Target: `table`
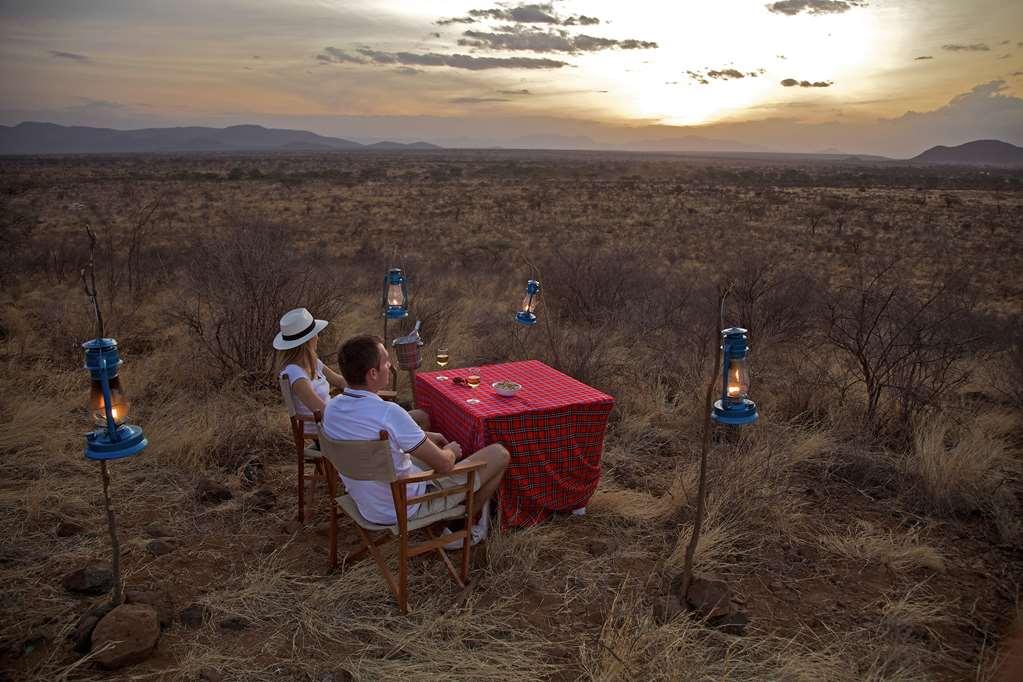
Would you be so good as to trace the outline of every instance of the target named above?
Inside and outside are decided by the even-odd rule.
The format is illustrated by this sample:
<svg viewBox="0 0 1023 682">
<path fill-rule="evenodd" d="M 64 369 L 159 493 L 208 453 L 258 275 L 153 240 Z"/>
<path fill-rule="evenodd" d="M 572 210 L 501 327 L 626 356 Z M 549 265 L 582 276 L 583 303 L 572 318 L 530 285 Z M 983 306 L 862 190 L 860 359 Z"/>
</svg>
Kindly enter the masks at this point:
<svg viewBox="0 0 1023 682">
<path fill-rule="evenodd" d="M 585 506 L 598 485 L 601 474 L 600 460 L 608 417 L 614 403 L 614 398 L 537 361 L 523 361 L 480 366 L 481 383 L 477 390 L 453 383 L 450 378 L 468 376 L 469 368 L 451 369 L 417 374 L 414 386 L 416 405 L 430 415 L 432 429 L 459 443 L 467 455 L 489 444 L 500 442 L 510 451 L 511 460 L 499 490 L 499 505 L 502 528 L 529 526 L 545 521 L 554 511 L 570 511 Z M 490 385 L 498 380 L 512 380 L 524 386 L 514 397 L 501 397 Z M 477 404 L 466 403 L 469 398 L 479 399 Z M 438 376 L 449 377 L 446 381 L 438 380 Z"/>
</svg>

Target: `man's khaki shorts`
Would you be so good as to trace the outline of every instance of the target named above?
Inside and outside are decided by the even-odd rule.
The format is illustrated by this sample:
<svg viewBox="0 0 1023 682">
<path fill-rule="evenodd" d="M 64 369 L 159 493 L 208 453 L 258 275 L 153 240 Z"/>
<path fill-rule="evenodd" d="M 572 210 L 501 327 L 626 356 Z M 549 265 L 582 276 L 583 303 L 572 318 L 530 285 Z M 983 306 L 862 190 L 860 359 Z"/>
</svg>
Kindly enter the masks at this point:
<svg viewBox="0 0 1023 682">
<path fill-rule="evenodd" d="M 466 495 L 464 491 L 445 496 L 433 498 L 419 504 L 417 511 L 408 518 L 412 519 L 435 514 L 458 506 L 464 502 Z M 466 474 L 457 474 L 447 476 L 428 482 L 425 494 L 439 490 L 465 486 L 466 480 Z M 474 491 L 478 491 L 481 486 L 481 472 L 477 469 L 474 484 Z"/>
</svg>

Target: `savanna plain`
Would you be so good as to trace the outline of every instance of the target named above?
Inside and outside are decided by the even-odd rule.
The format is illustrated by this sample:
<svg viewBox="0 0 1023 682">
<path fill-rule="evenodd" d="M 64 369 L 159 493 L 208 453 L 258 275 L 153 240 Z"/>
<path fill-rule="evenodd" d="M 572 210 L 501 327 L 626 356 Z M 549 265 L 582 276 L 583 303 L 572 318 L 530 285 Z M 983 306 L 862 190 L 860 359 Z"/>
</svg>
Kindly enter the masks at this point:
<svg viewBox="0 0 1023 682">
<path fill-rule="evenodd" d="M 467 151 L 460 152 L 16 158 L 0 159 L 0 374 L 0 583 L 0 676 L 10 679 L 341 680 L 349 679 L 558 680 L 562 679 L 994 680 L 1020 607 L 1023 572 L 1023 277 L 1023 176 L 1019 172 L 840 161 L 710 159 L 626 154 Z M 599 487 L 584 516 L 562 515 L 533 528 L 495 533 L 473 553 L 470 588 L 458 590 L 436 557 L 412 560 L 409 616 L 401 615 L 372 561 L 346 558 L 359 544 L 350 520 L 340 521 L 341 567 L 329 571 L 326 498 L 319 491 L 308 523 L 297 524 L 294 455 L 288 422 L 271 370 L 271 344 L 281 313 L 298 305 L 331 322 L 318 344 L 323 361 L 336 367 L 335 348 L 349 334 L 381 331 L 381 284 L 388 267 L 402 267 L 409 278 L 411 320 L 421 319 L 426 370 L 438 345 L 449 347 L 454 367 L 534 357 L 614 396 Z M 102 671 L 69 640 L 79 618 L 100 596 L 78 596 L 62 587 L 63 576 L 87 564 L 110 564 L 110 549 L 98 465 L 83 458 L 88 380 L 80 344 L 95 335 L 95 321 L 79 275 L 90 254 L 86 225 L 96 234 L 96 278 L 107 334 L 120 342 L 123 384 L 151 444 L 140 456 L 109 464 L 126 589 L 157 595 L 164 632 L 151 658 L 113 673 Z M 719 318 L 750 330 L 752 389 L 761 419 L 740 430 L 716 427 L 709 452 L 707 515 L 695 560 L 696 574 L 726 581 L 749 621 L 740 635 L 715 628 L 670 601 L 693 524 L 706 386 L 714 364 Z M 526 329 L 512 321 L 526 281 L 533 276 L 544 285 L 537 326 Z M 231 499 L 211 501 L 206 480 L 226 486 Z M 398 400 L 413 398 L 403 374 Z"/>
</svg>

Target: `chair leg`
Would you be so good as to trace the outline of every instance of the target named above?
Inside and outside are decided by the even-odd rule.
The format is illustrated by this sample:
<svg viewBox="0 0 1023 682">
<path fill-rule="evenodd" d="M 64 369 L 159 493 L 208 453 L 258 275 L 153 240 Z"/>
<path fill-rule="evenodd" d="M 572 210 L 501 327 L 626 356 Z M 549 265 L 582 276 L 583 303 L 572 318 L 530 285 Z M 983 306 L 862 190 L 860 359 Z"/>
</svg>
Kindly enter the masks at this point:
<svg viewBox="0 0 1023 682">
<path fill-rule="evenodd" d="M 298 520 L 300 524 L 304 524 L 306 520 L 305 517 L 305 464 L 304 451 L 299 448 L 297 456 L 297 460 L 298 502 Z"/>
<path fill-rule="evenodd" d="M 337 546 L 337 503 L 335 499 L 330 499 L 330 529 L 329 527 L 330 543 L 331 569 L 336 569 L 338 565 Z"/>
<path fill-rule="evenodd" d="M 400 603 L 399 593 L 399 589 L 391 573 L 387 567 L 378 549 L 377 543 L 373 541 L 361 526 L 355 525 L 365 545 L 365 549 L 370 552 L 383 576 L 391 592 Z"/>
<path fill-rule="evenodd" d="M 460 578 L 458 573 L 446 553 L 443 547 L 437 547 L 436 550 L 443 561 L 447 569 L 459 588 L 465 588 L 465 580 Z M 437 537 L 432 528 L 430 527 L 426 527 L 427 534 L 431 539 Z"/>
<path fill-rule="evenodd" d="M 399 590 L 398 603 L 402 613 L 408 614 L 407 601 L 408 558 L 408 538 L 407 534 L 403 534 L 399 539 L 400 543 L 399 558 Z"/>
</svg>

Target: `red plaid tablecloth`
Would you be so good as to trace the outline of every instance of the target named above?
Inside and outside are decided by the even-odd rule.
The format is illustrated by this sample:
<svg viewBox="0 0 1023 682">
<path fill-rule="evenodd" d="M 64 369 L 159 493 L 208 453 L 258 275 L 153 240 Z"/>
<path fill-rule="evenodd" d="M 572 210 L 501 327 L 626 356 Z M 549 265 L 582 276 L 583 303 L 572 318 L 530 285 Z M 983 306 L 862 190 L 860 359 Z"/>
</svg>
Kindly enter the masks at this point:
<svg viewBox="0 0 1023 682">
<path fill-rule="evenodd" d="M 511 462 L 502 482 L 499 494 L 503 527 L 533 525 L 547 519 L 552 512 L 573 510 L 585 506 L 596 488 L 601 474 L 600 460 L 608 416 L 615 402 L 612 397 L 580 382 L 538 361 L 523 361 L 480 367 L 481 383 L 477 390 L 452 383 L 451 378 L 467 376 L 470 372 L 465 368 L 418 373 L 415 382 L 416 405 L 430 415 L 433 429 L 460 444 L 467 455 L 491 443 L 501 442 L 511 452 Z M 498 396 L 490 384 L 500 380 L 512 380 L 524 386 L 514 397 Z M 466 403 L 469 398 L 481 400 L 476 404 Z M 446 381 L 437 380 L 438 375 L 448 377 Z"/>
</svg>

